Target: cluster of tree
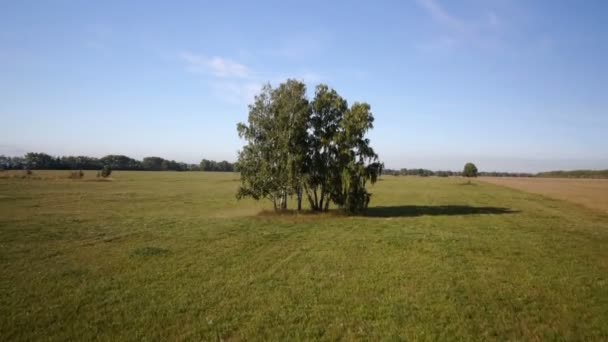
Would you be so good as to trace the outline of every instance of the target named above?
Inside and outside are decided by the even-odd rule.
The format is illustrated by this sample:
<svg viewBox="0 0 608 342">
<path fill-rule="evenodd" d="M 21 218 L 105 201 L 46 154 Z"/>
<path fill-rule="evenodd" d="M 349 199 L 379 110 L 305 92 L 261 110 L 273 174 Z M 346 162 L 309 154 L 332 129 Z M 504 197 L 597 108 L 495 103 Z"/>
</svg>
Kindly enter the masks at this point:
<svg viewBox="0 0 608 342">
<path fill-rule="evenodd" d="M 218 162 L 211 160 L 203 159 L 200 164 L 200 170 L 205 171 L 209 171 L 230 172 L 234 172 L 235 170 L 235 164 L 231 163 L 227 161 L 222 161 Z"/>
<path fill-rule="evenodd" d="M 571 171 L 556 171 L 542 172 L 537 174 L 538 177 L 561 178 L 608 178 L 608 170 L 575 170 Z"/>
<path fill-rule="evenodd" d="M 298 210 L 302 209 L 302 200 L 305 195 L 313 211 L 327 211 L 331 202 L 351 213 L 359 213 L 367 208 L 371 195 L 366 189 L 367 182 L 375 183 L 383 167 L 365 135 L 372 128 L 374 119 L 369 104 L 356 102 L 349 107 L 347 101 L 334 90 L 325 85 L 317 85 L 313 101 L 307 98 L 305 84 L 295 80 L 288 80 L 275 88 L 267 84 L 255 98 L 254 103 L 249 106 L 248 124 L 239 123 L 237 127 L 239 136 L 248 142 L 238 156 L 237 167 L 241 174 L 241 185 L 237 194 L 238 198 L 251 197 L 257 200 L 266 198 L 273 202 L 275 209 L 286 209 L 288 196 L 296 196 Z"/>
<path fill-rule="evenodd" d="M 535 174 L 529 173 L 503 172 L 479 172 L 479 176 L 492 177 L 535 177 Z"/>
<path fill-rule="evenodd" d="M 411 169 L 403 168 L 399 170 L 388 169 L 383 170 L 383 174 L 398 176 L 419 176 L 423 177 L 434 176 L 444 177 L 453 176 L 458 176 L 462 173 L 451 171 L 434 171 L 427 169 L 417 168 L 419 169 Z"/>
<path fill-rule="evenodd" d="M 105 165 L 114 170 L 132 170 L 155 171 L 234 171 L 234 165 L 226 161 L 218 162 L 203 159 L 200 164 L 190 164 L 164 159 L 160 157 L 146 157 L 141 161 L 122 155 L 109 155 L 99 158 L 84 156 L 52 156 L 45 153 L 37 153 L 31 152 L 22 157 L 12 157 L 0 156 L 0 170 L 19 170 L 26 169 L 33 170 L 37 169 L 54 170 L 101 170 Z"/>
<path fill-rule="evenodd" d="M 465 164 L 462 174 L 462 176 L 467 177 L 477 177 L 478 175 L 478 170 L 475 164 L 469 162 Z"/>
<path fill-rule="evenodd" d="M 142 170 L 151 171 L 189 171 L 193 170 L 193 165 L 196 169 L 196 165 L 186 164 L 188 163 L 177 162 L 173 160 L 167 160 L 160 157 L 145 157 L 141 163 Z"/>
<path fill-rule="evenodd" d="M 404 168 L 399 170 L 389 169 L 383 170 L 383 174 L 391 175 L 396 176 L 420 176 L 425 177 L 432 176 L 443 177 L 460 176 L 464 176 L 464 173 L 460 171 L 444 171 L 440 170 L 438 171 L 434 171 L 427 169 L 417 168 L 419 169 L 410 169 Z M 476 172 L 476 176 L 499 177 L 533 177 L 537 176 L 537 175 L 529 173 L 500 172 Z M 475 174 L 475 172 L 471 172 L 470 174 Z M 542 176 L 540 173 L 538 176 Z"/>
</svg>

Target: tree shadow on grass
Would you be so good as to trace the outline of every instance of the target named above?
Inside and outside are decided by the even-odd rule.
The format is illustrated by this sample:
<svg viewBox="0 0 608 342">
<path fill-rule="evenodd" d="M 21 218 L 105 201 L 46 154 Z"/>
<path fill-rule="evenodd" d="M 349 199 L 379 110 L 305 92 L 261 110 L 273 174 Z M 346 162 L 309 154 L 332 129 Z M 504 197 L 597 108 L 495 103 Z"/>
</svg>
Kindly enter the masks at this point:
<svg viewBox="0 0 608 342">
<path fill-rule="evenodd" d="M 472 215 L 486 214 L 489 215 L 497 215 L 518 213 L 520 211 L 501 207 L 477 207 L 462 205 L 420 206 L 416 205 L 406 205 L 402 206 L 389 206 L 369 207 L 364 215 L 368 217 L 382 217 L 386 218 L 393 217 L 406 217 L 429 216 L 449 216 Z"/>
</svg>

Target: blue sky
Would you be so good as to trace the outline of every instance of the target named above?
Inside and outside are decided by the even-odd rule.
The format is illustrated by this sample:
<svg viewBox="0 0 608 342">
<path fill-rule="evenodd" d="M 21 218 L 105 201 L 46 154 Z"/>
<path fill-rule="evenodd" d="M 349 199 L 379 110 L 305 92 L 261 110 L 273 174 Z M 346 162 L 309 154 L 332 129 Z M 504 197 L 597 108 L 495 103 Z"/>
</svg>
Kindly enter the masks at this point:
<svg viewBox="0 0 608 342">
<path fill-rule="evenodd" d="M 608 167 L 608 1 L 441 0 L 383 1 L 274 1 L 174 1 L 0 1 L 0 154 L 19 155 L 28 151 L 87 155 L 124 154 L 139 158 L 151 155 L 197 163 L 201 158 L 234 160 L 242 143 L 236 133 L 236 123 L 247 119 L 247 105 L 264 82 L 275 84 L 289 77 L 306 81 L 311 95 L 317 83 L 328 83 L 349 100 L 369 102 L 376 118 L 375 129 L 369 134 L 373 145 L 389 168 L 459 169 L 470 160 L 483 170 L 520 171 Z"/>
</svg>

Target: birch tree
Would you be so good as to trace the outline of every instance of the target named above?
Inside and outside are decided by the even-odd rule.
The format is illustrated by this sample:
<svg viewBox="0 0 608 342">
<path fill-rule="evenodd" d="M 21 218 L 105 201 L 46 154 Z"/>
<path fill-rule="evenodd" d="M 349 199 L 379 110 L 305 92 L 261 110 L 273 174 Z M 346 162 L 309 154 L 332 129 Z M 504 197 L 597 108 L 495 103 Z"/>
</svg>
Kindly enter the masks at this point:
<svg viewBox="0 0 608 342">
<path fill-rule="evenodd" d="M 366 189 L 368 182 L 374 184 L 383 168 L 366 135 L 373 126 L 374 118 L 369 104 L 356 102 L 349 108 L 347 101 L 326 85 L 317 86 L 313 102 L 307 101 L 305 84 L 295 80 L 288 80 L 274 89 L 269 85 L 264 86 L 249 108 L 248 122 L 238 124 L 239 136 L 247 142 L 240 152 L 237 167 L 241 173 L 241 185 L 237 194 L 238 198 L 251 197 L 257 200 L 266 198 L 272 201 L 275 209 L 287 209 L 288 197 L 296 197 L 298 211 L 302 206 L 304 193 L 313 211 L 328 211 L 331 202 L 350 213 L 359 213 L 367 209 L 371 196 Z"/>
</svg>

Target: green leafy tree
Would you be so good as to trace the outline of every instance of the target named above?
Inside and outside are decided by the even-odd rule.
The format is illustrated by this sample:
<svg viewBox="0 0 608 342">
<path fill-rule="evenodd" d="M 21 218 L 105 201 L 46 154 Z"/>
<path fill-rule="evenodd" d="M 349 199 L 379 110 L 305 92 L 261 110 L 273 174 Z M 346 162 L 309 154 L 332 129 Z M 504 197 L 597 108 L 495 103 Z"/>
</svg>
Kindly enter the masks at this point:
<svg viewBox="0 0 608 342">
<path fill-rule="evenodd" d="M 334 186 L 342 185 L 332 192 L 332 200 L 350 213 L 362 213 L 367 207 L 372 195 L 366 191 L 366 182 L 375 183 L 382 170 L 382 165 L 379 161 L 378 156 L 370 145 L 370 140 L 364 136 L 373 126 L 374 118 L 369 104 L 356 102 L 346 113 L 341 123 L 341 128 L 338 143 L 340 154 L 339 158 L 342 171 L 341 183 L 334 182 Z"/>
<path fill-rule="evenodd" d="M 469 162 L 465 164 L 462 175 L 465 177 L 477 177 L 478 173 L 478 169 L 477 168 L 474 164 Z"/>
<path fill-rule="evenodd" d="M 101 177 L 106 178 L 110 176 L 112 172 L 112 167 L 109 165 L 104 165 L 101 171 L 100 172 Z"/>
<path fill-rule="evenodd" d="M 251 197 L 257 200 L 266 198 L 272 201 L 275 209 L 277 209 L 277 201 L 281 195 L 281 184 L 277 156 L 278 142 L 275 135 L 274 118 L 272 102 L 272 88 L 269 84 L 264 86 L 259 94 L 255 96 L 254 103 L 249 106 L 248 125 L 240 122 L 237 126 L 239 137 L 247 141 L 247 145 L 239 152 L 237 164 L 241 174 L 241 185 L 237 193 L 237 198 Z"/>
<path fill-rule="evenodd" d="M 335 189 L 341 178 L 341 166 L 339 160 L 338 142 L 343 118 L 348 109 L 347 101 L 340 96 L 337 92 L 326 85 L 317 85 L 315 97 L 311 104 L 312 111 L 310 120 L 311 132 L 308 142 L 307 174 L 305 187 L 308 200 L 312 209 L 318 211 L 328 209 L 332 192 L 336 193 Z"/>
<path fill-rule="evenodd" d="M 278 139 L 277 161 L 281 168 L 282 178 L 286 181 L 281 198 L 281 208 L 286 209 L 288 195 L 295 195 L 297 199 L 297 209 L 301 210 L 304 183 L 305 163 L 308 151 L 307 145 L 310 110 L 309 102 L 306 96 L 306 86 L 301 82 L 291 79 L 279 85 L 272 93 L 272 103 L 275 120 L 276 135 Z"/>
<path fill-rule="evenodd" d="M 240 123 L 237 127 L 240 137 L 245 139 L 248 143 L 239 154 L 237 166 L 241 173 L 241 185 L 237 197 L 269 198 L 273 203 L 275 208 L 287 209 L 287 198 L 291 195 L 297 195 L 298 201 L 298 209 L 301 208 L 303 181 L 307 151 L 307 130 L 310 112 L 305 85 L 299 81 L 289 80 L 274 89 L 269 85 L 264 86 L 260 94 L 256 96 L 254 102 L 249 109 L 248 124 Z"/>
<path fill-rule="evenodd" d="M 103 157 L 99 161 L 101 165 L 109 165 L 112 169 L 121 170 L 142 170 L 142 162 L 123 155 L 108 155 Z"/>
<path fill-rule="evenodd" d="M 151 157 L 146 157 L 143 159 L 141 164 L 143 169 L 149 171 L 153 171 L 166 170 L 165 166 L 167 166 L 164 159 L 160 157 L 157 157 L 153 156 Z"/>
<path fill-rule="evenodd" d="M 26 154 L 24 158 L 27 169 L 52 169 L 56 168 L 57 163 L 55 158 L 47 154 L 43 153 L 37 153 L 31 152 Z"/>
<path fill-rule="evenodd" d="M 249 108 L 248 125 L 241 123 L 237 126 L 240 137 L 246 140 L 247 144 L 239 154 L 237 167 L 241 174 L 241 185 L 236 197 L 269 198 L 276 208 L 287 209 L 287 196 L 297 195 L 299 210 L 305 193 L 312 209 L 317 211 L 328 210 L 330 201 L 352 213 L 359 213 L 367 208 L 371 195 L 366 190 L 366 184 L 375 182 L 383 168 L 365 135 L 373 126 L 374 119 L 368 103 L 356 103 L 350 108 L 345 100 L 334 90 L 325 85 L 317 86 L 314 99 L 310 104 L 306 96 L 306 86 L 299 81 L 289 80 L 275 89 L 265 86 Z"/>
</svg>

